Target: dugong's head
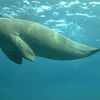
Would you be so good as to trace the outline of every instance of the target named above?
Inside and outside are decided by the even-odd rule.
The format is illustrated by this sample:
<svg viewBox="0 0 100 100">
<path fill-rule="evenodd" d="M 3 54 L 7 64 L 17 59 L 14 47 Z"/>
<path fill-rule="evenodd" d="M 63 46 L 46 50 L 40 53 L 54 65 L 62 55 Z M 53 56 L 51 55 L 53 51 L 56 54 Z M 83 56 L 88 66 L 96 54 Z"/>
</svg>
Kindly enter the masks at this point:
<svg viewBox="0 0 100 100">
<path fill-rule="evenodd" d="M 6 48 L 7 49 L 11 47 L 12 46 L 11 41 L 11 35 L 15 35 L 16 34 L 13 28 L 12 22 L 11 24 L 10 21 L 11 23 L 10 18 L 0 18 L 0 48 Z"/>
</svg>

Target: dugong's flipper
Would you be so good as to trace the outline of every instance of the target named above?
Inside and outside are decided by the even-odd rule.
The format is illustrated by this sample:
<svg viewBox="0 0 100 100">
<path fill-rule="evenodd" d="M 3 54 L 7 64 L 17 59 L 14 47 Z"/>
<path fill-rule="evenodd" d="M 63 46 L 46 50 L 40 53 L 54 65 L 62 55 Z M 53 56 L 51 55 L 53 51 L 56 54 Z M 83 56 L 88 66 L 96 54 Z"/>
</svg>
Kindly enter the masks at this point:
<svg viewBox="0 0 100 100">
<path fill-rule="evenodd" d="M 11 51 L 10 49 L 10 51 L 5 49 L 2 49 L 4 53 L 5 53 L 8 58 L 16 63 L 21 64 L 22 62 L 22 58 L 23 56 L 26 60 L 27 59 L 31 61 L 34 61 L 35 59 L 35 55 L 33 51 L 30 46 L 21 39 L 18 35 L 19 34 L 14 34 L 9 36 L 9 40 L 16 49 Z"/>
<path fill-rule="evenodd" d="M 17 48 L 19 52 L 22 56 L 23 57 L 26 59 L 30 60 L 31 61 L 35 60 L 35 55 L 33 51 L 29 45 L 22 40 L 19 36 L 15 36 L 11 35 L 11 40 L 15 47 Z"/>
</svg>

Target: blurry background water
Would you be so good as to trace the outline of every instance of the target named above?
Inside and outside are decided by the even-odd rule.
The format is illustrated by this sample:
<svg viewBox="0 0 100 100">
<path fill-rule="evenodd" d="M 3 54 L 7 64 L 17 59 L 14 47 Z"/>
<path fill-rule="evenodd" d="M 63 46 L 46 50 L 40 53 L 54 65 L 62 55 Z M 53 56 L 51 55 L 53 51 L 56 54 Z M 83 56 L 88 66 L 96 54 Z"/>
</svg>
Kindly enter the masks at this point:
<svg viewBox="0 0 100 100">
<path fill-rule="evenodd" d="M 100 53 L 98 53 L 90 57 L 84 59 L 72 61 L 55 61 L 37 57 L 36 61 L 34 62 L 35 63 L 24 60 L 23 64 L 20 66 L 15 64 L 7 59 L 5 55 L 1 52 L 0 53 L 0 100 L 100 100 Z M 100 1 L 98 0 L 36 0 L 0 0 L 0 13 L 4 14 L 2 16 L 20 18 L 30 20 L 46 25 L 50 27 L 56 31 L 60 32 L 65 35 L 72 39 L 82 43 L 85 43 L 96 47 L 100 47 Z"/>
</svg>

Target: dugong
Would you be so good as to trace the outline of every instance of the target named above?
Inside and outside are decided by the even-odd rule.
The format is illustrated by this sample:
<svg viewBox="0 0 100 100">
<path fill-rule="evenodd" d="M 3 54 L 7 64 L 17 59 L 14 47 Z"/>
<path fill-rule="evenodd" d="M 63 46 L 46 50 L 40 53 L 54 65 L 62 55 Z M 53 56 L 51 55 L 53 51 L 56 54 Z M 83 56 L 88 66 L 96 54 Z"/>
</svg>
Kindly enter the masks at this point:
<svg viewBox="0 0 100 100">
<path fill-rule="evenodd" d="M 35 59 L 35 56 L 44 57 L 49 59 L 60 60 L 71 60 L 78 59 L 82 58 L 87 57 L 95 53 L 100 50 L 99 48 L 97 48 L 82 44 L 76 42 L 63 35 L 59 33 L 54 31 L 46 26 L 42 25 L 38 23 L 26 20 L 21 19 L 9 18 L 0 18 L 0 47 L 1 49 L 8 58 L 14 62 L 18 64 L 22 64 L 22 58 L 32 61 L 36 60 Z"/>
</svg>

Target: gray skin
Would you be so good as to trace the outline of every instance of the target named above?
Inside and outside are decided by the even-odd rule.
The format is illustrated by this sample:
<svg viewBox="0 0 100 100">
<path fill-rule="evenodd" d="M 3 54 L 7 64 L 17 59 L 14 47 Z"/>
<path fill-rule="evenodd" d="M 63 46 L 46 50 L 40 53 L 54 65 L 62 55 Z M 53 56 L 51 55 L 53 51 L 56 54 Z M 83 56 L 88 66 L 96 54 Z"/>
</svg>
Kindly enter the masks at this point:
<svg viewBox="0 0 100 100">
<path fill-rule="evenodd" d="M 38 56 L 47 58 L 57 60 L 71 60 L 78 59 L 82 58 L 87 57 L 97 52 L 98 51 L 100 51 L 100 49 L 89 46 L 82 44 L 76 42 L 70 39 L 59 33 L 58 33 L 47 27 L 38 23 L 37 23 L 30 21 L 20 19 L 4 18 L 0 18 L 0 47 L 2 50 L 6 55 L 9 59 L 18 64 L 21 64 L 22 62 L 22 58 L 24 58 L 28 60 L 33 61 L 35 60 L 35 55 Z"/>
</svg>

